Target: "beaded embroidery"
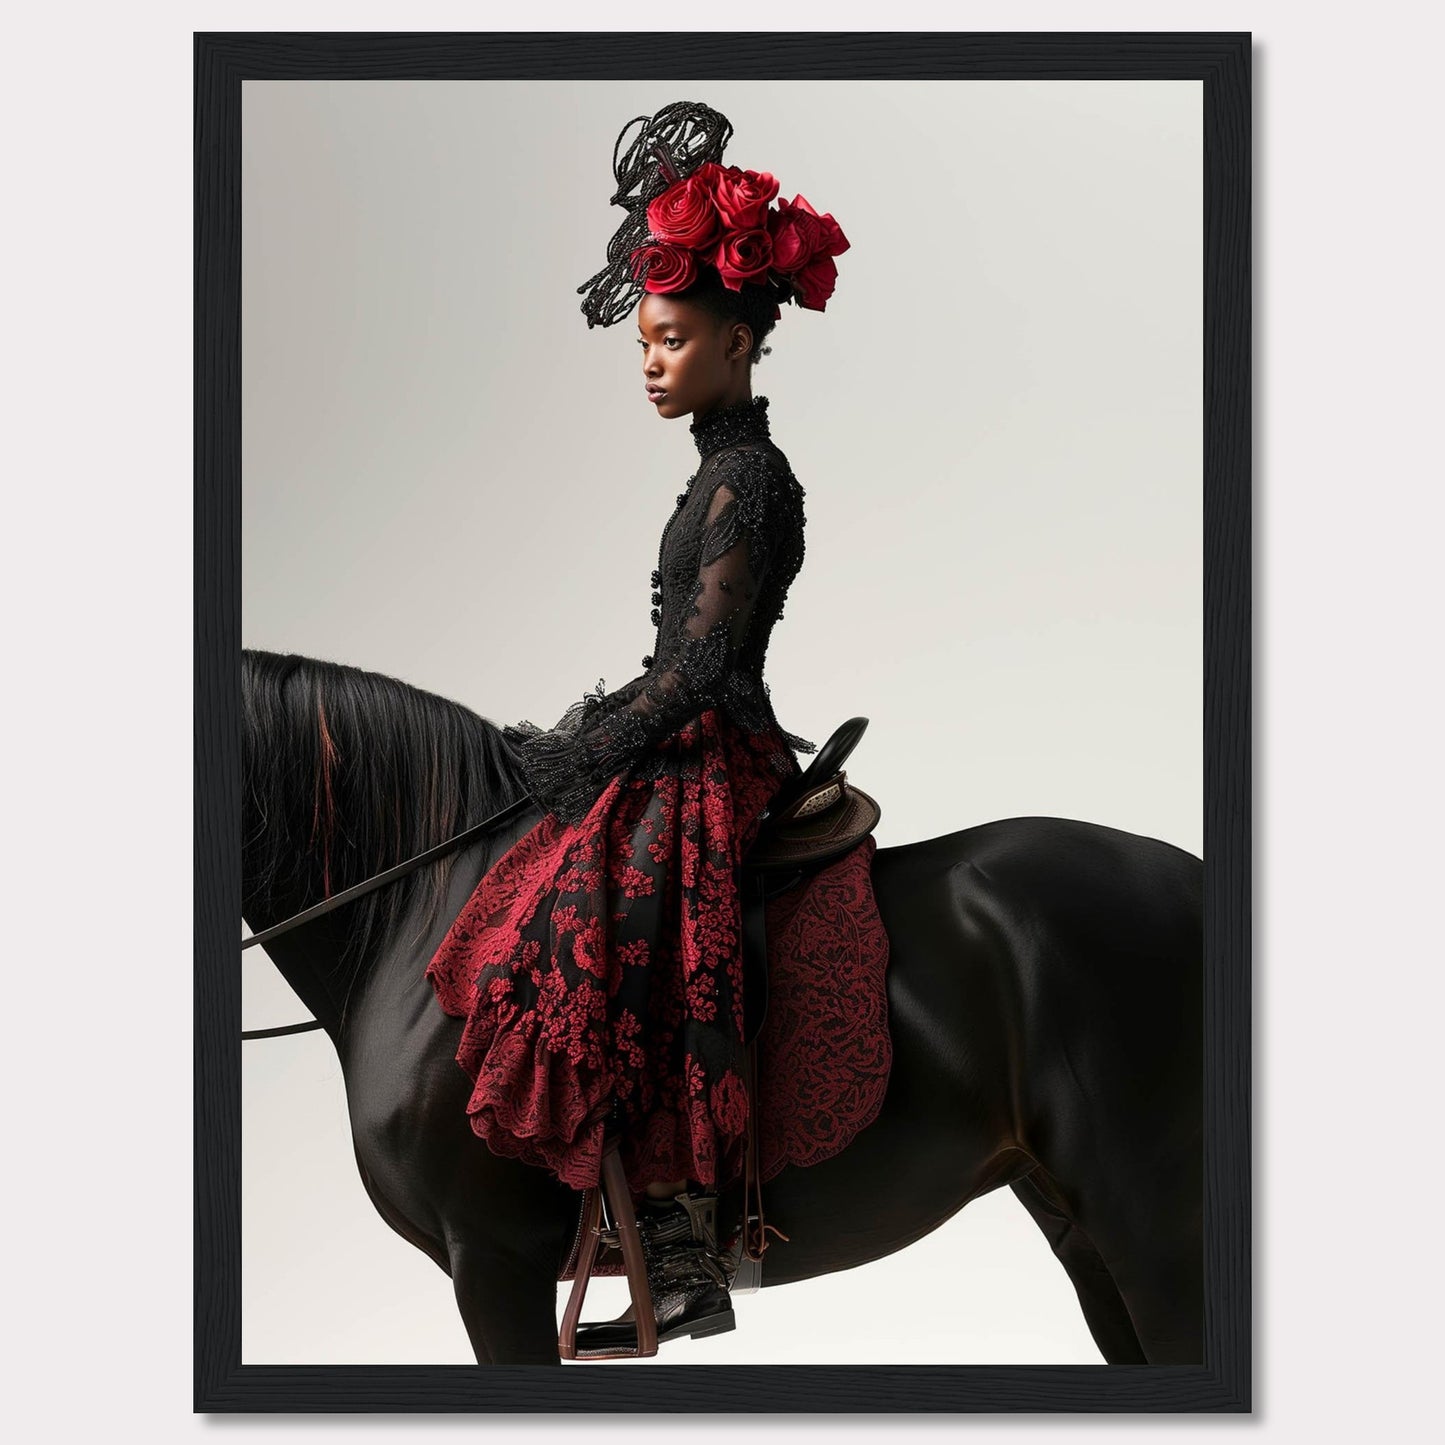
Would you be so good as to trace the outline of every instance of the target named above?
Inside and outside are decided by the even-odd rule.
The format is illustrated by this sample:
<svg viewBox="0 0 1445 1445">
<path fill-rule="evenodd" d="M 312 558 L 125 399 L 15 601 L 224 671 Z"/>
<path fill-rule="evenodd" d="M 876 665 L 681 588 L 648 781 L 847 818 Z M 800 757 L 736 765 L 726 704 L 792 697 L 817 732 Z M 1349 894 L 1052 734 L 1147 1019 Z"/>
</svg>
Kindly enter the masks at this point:
<svg viewBox="0 0 1445 1445">
<path fill-rule="evenodd" d="M 566 824 L 582 820 L 611 780 L 625 771 L 640 777 L 657 777 L 662 760 L 653 747 L 709 707 L 720 706 L 744 729 L 776 739 L 770 765 L 785 777 L 797 766 L 791 752 L 815 753 L 816 744 L 779 728 L 763 673 L 768 642 L 804 556 L 804 493 L 784 454 L 771 440 L 765 395 L 714 411 L 689 427 L 702 460 L 662 532 L 658 567 L 651 573 L 655 649 L 641 660 L 646 671 L 610 694 L 602 679 L 545 731 L 526 719 L 505 728 L 533 797 Z"/>
<path fill-rule="evenodd" d="M 771 434 L 767 413 L 770 399 L 761 395 L 729 406 L 721 407 L 703 417 L 694 419 L 689 428 L 700 455 L 705 458 L 712 452 L 735 443 L 770 439 Z"/>
</svg>

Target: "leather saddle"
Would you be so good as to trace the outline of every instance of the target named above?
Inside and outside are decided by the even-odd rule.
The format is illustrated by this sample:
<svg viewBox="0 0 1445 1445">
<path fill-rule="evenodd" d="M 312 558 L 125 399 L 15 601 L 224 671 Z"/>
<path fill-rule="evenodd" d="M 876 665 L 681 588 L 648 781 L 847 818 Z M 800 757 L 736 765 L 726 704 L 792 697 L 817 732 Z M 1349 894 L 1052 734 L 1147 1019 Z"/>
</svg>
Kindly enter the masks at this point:
<svg viewBox="0 0 1445 1445">
<path fill-rule="evenodd" d="M 739 1226 L 727 1263 L 733 1294 L 760 1289 L 762 1260 L 766 1245 L 759 1176 L 756 1119 L 756 1040 L 766 1016 L 768 988 L 766 902 L 799 884 L 856 846 L 874 830 L 882 812 L 876 800 L 849 782 L 842 766 L 865 732 L 869 719 L 855 716 L 839 726 L 800 774 L 786 782 L 771 799 L 739 867 L 743 952 L 745 1073 L 750 1103 Z M 655 1318 L 631 1197 L 617 1156 L 615 1138 L 604 1152 L 601 1186 L 583 1191 L 576 1243 L 562 1275 L 573 1269 L 573 1288 L 558 1337 L 561 1358 L 642 1358 L 657 1354 Z M 602 1351 L 578 1347 L 577 1331 L 587 1286 L 603 1240 L 623 1258 L 638 1327 L 635 1347 Z"/>
</svg>

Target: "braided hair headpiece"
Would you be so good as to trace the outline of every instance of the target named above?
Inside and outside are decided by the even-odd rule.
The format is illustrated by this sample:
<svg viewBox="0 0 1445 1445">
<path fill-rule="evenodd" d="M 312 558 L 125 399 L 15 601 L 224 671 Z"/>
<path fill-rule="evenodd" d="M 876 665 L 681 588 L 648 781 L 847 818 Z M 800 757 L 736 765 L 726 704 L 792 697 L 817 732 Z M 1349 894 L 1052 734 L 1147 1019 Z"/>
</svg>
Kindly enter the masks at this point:
<svg viewBox="0 0 1445 1445">
<path fill-rule="evenodd" d="M 834 290 L 837 272 L 834 259 L 851 245 L 831 214 L 819 214 L 800 194 L 769 209 L 780 188 L 772 174 L 721 165 L 721 157 L 734 128 L 724 115 L 700 102 L 679 101 L 627 122 L 614 145 L 613 169 L 617 187 L 610 201 L 628 212 L 607 246 L 608 265 L 578 288 L 589 327 L 608 326 L 626 318 L 644 292 L 682 292 L 697 279 L 699 267 L 715 267 L 724 285 L 735 292 L 745 285 L 766 287 L 777 300 L 821 311 Z M 629 130 L 642 127 L 623 150 Z"/>
</svg>

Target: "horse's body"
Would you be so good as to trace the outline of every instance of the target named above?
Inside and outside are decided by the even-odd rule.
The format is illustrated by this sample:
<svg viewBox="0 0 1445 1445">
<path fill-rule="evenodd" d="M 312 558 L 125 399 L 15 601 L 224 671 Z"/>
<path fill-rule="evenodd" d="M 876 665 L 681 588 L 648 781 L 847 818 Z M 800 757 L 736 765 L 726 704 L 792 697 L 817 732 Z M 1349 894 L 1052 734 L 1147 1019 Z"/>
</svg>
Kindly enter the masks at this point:
<svg viewBox="0 0 1445 1445">
<path fill-rule="evenodd" d="M 1202 863 L 1191 854 L 1156 840 L 1072 820 L 1031 816 L 998 821 L 911 845 L 877 849 L 872 882 L 890 942 L 888 990 L 894 1063 L 882 1112 L 840 1155 L 808 1168 L 787 1167 L 764 1186 L 765 1218 L 790 1238 L 771 1238 L 762 1279 L 766 1288 L 849 1268 L 887 1255 L 930 1233 L 973 1198 L 1008 1183 L 1039 1224 L 1074 1284 L 1093 1336 L 1108 1363 L 1202 1363 Z M 454 1059 L 462 1022 L 444 1015 L 424 974 L 425 965 L 487 866 L 542 816 L 534 805 L 456 856 L 432 916 L 419 889 L 353 961 L 341 965 L 355 904 L 274 940 L 266 950 L 333 1039 L 343 1068 L 357 1161 L 369 1195 L 384 1219 L 449 1273 L 479 1363 L 557 1364 L 556 1281 L 575 1237 L 579 1196 L 545 1171 L 494 1155 L 470 1130 L 464 1111 L 471 1084 Z M 247 653 L 247 838 L 261 837 L 263 812 L 281 829 L 282 793 L 305 785 L 292 810 L 315 821 L 320 792 L 295 762 L 315 748 L 318 723 L 332 758 L 326 790 L 334 804 L 348 753 L 337 732 L 366 736 L 365 701 L 393 688 L 404 694 L 404 729 L 424 728 L 428 707 L 469 718 L 471 778 L 499 765 L 490 723 L 400 683 L 301 659 Z M 256 931 L 320 898 L 301 869 L 281 888 L 274 867 L 244 879 L 245 919 Z M 473 788 L 464 819 L 431 837 L 423 827 L 392 856 L 359 860 L 329 882 L 333 892 L 501 808 L 511 799 Z M 339 674 L 369 684 L 348 719 Z M 417 764 L 417 795 L 436 790 L 437 776 Z M 295 737 L 254 733 L 289 716 Z M 382 728 L 366 742 L 388 748 Z M 276 695 L 253 706 L 257 687 Z M 426 756 L 424 732 L 412 752 Z"/>
</svg>

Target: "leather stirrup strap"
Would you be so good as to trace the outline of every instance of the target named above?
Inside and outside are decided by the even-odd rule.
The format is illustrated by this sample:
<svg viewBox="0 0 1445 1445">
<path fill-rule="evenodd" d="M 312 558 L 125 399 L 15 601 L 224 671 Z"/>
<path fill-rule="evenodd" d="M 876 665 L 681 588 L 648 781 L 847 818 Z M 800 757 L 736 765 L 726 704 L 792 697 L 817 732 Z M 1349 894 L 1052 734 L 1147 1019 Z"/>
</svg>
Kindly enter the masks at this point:
<svg viewBox="0 0 1445 1445">
<path fill-rule="evenodd" d="M 657 1323 L 647 1270 L 630 1189 L 621 1162 L 618 1137 L 614 1136 L 603 1152 L 601 1167 L 602 1180 L 616 1224 L 634 1310 L 636 1325 L 636 1349 L 627 1353 L 638 1357 L 654 1356 L 658 1353 Z"/>
<path fill-rule="evenodd" d="M 584 1191 L 582 1206 L 581 1242 L 574 1272 L 573 1284 L 559 1334 L 559 1356 L 564 1359 L 576 1359 L 576 1332 L 583 1302 L 598 1248 L 600 1221 L 600 1196 L 597 1187 L 591 1186 Z"/>
<path fill-rule="evenodd" d="M 635 1211 L 619 1152 L 620 1136 L 615 1134 L 605 1139 L 601 1159 L 601 1186 L 588 1189 L 584 1198 L 583 1240 L 577 1263 L 572 1288 L 559 1336 L 559 1355 L 565 1359 L 578 1359 L 576 1333 L 600 1238 L 601 1191 L 605 1190 L 610 1211 L 616 1227 L 633 1304 L 637 1347 L 587 1353 L 589 1358 L 627 1358 L 655 1356 L 658 1352 L 657 1322 Z"/>
<path fill-rule="evenodd" d="M 751 1040 L 744 1046 L 744 1073 L 749 1105 L 747 1134 L 744 1155 L 743 1230 L 741 1255 L 760 1266 L 769 1243 L 765 1233 L 770 1229 L 781 1239 L 788 1242 L 789 1236 L 775 1226 L 765 1223 L 761 1188 L 758 1135 L 760 1105 L 757 1072 L 757 1040 Z"/>
</svg>

